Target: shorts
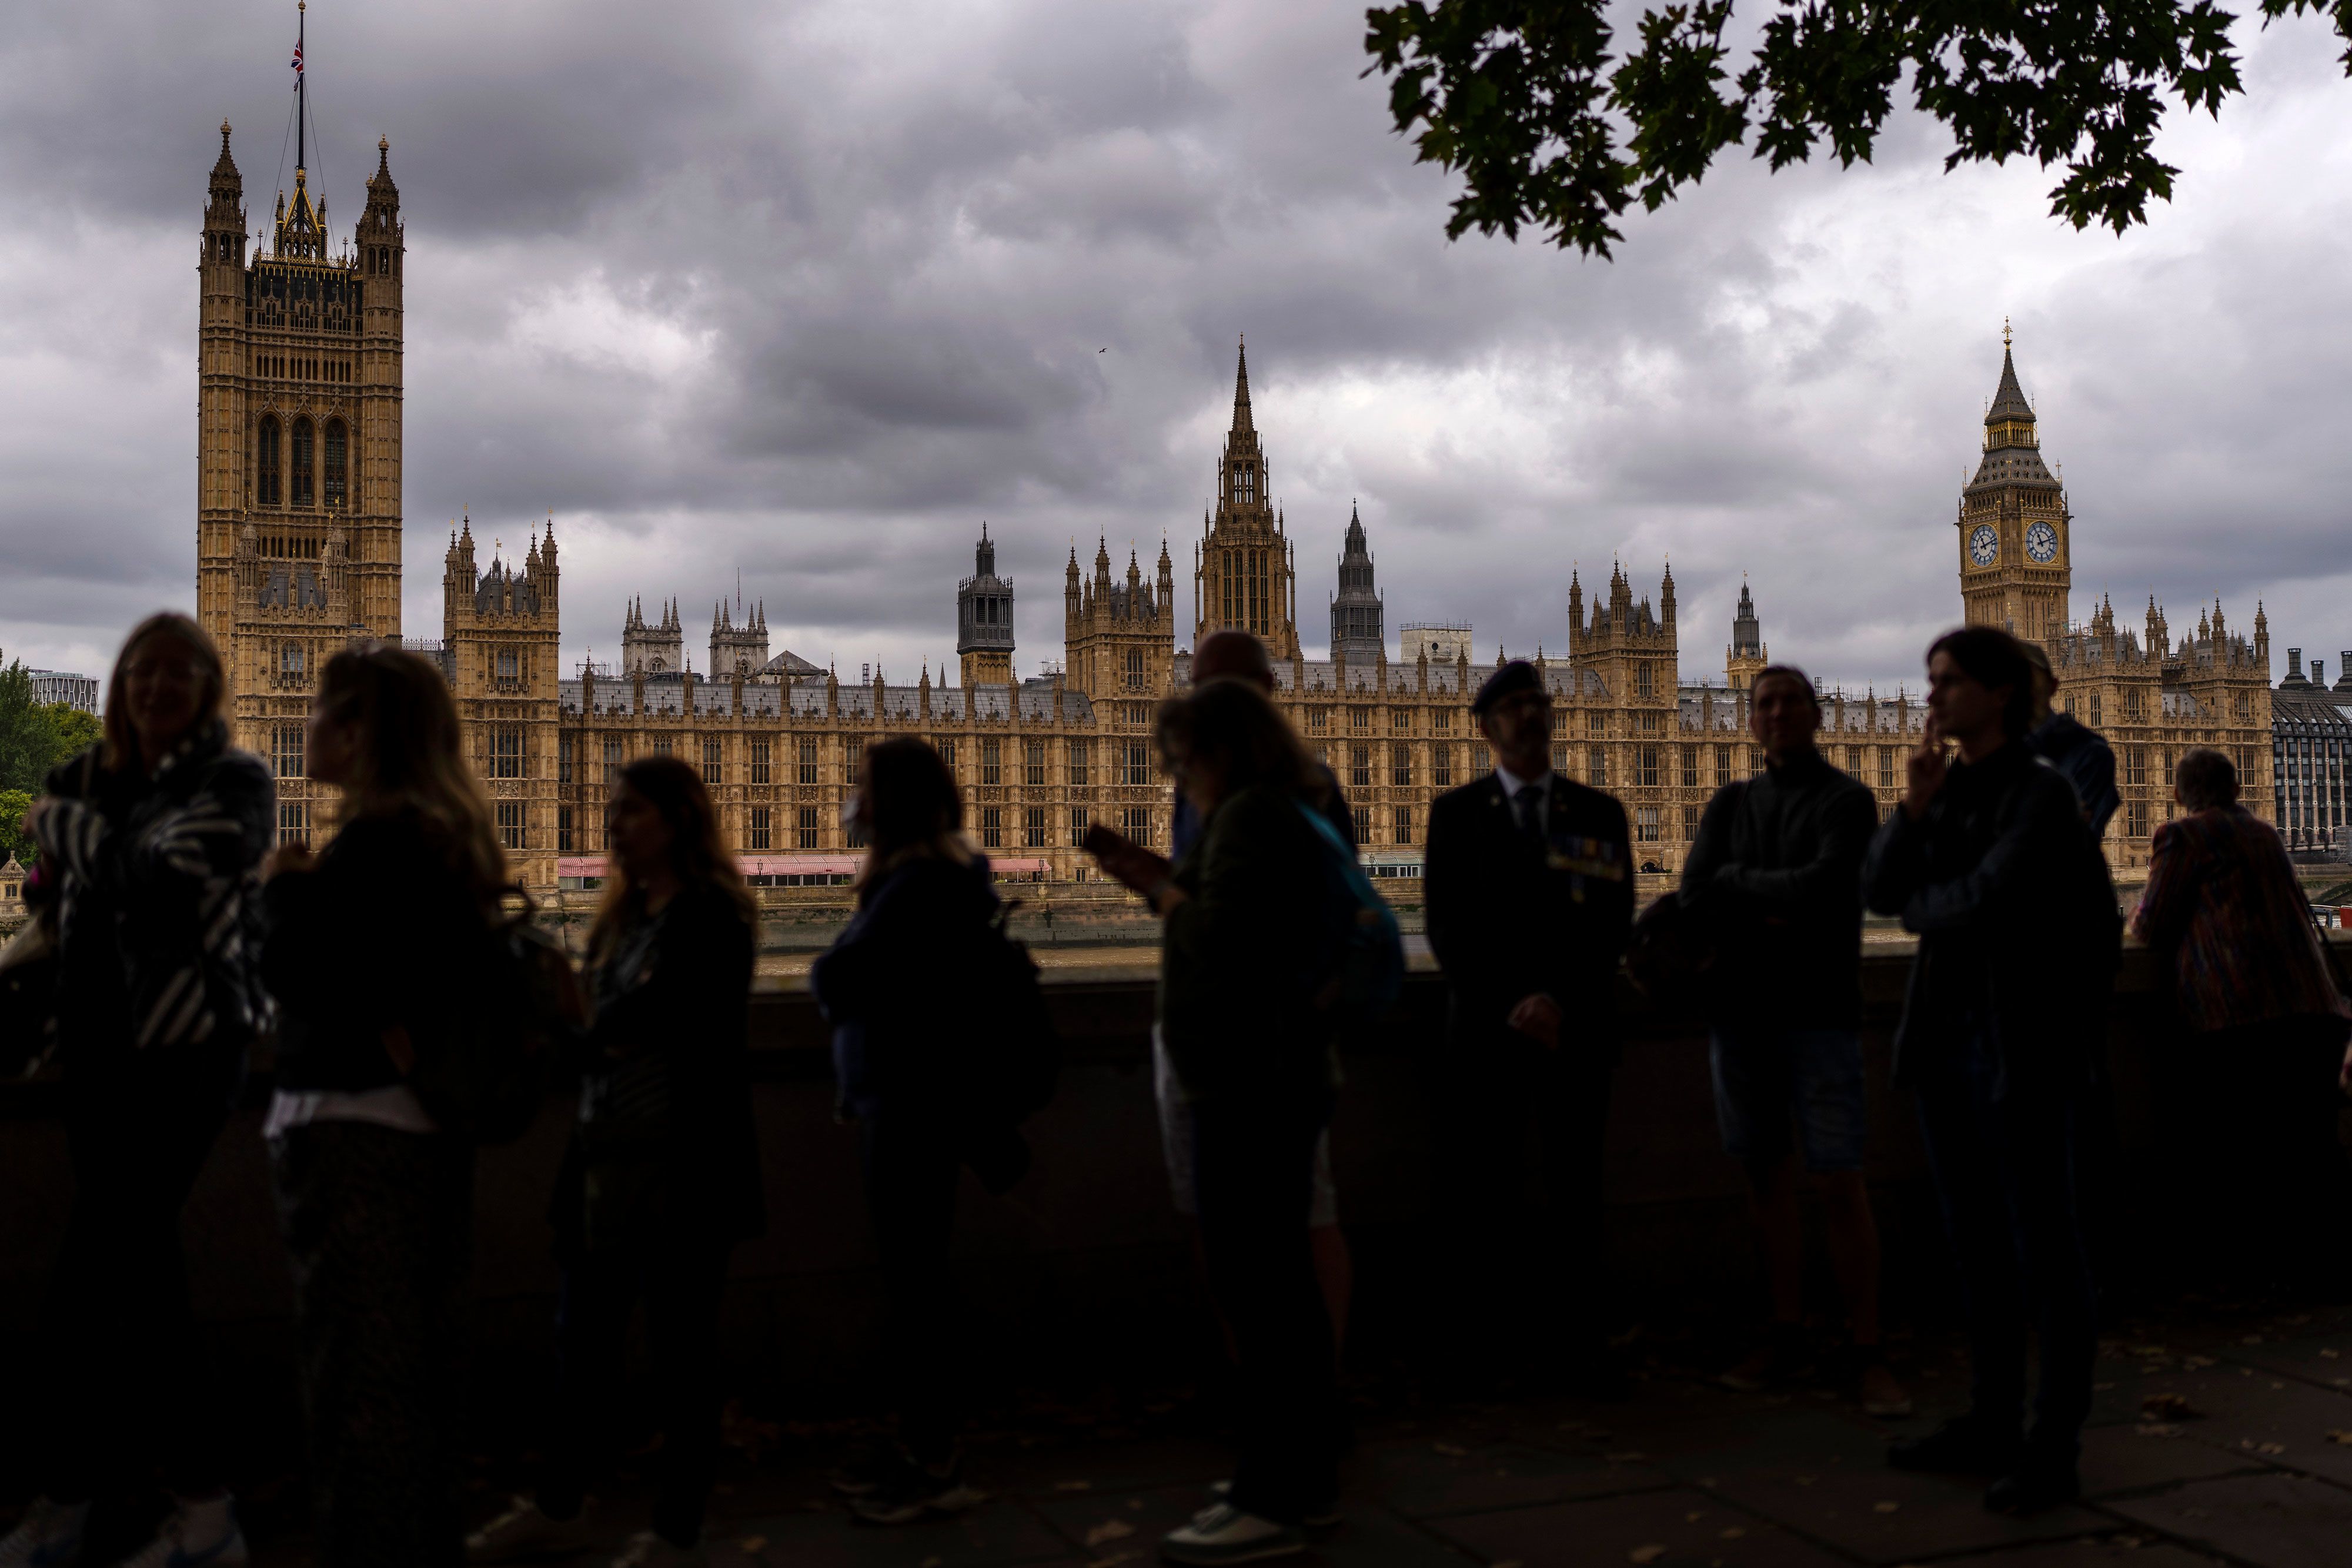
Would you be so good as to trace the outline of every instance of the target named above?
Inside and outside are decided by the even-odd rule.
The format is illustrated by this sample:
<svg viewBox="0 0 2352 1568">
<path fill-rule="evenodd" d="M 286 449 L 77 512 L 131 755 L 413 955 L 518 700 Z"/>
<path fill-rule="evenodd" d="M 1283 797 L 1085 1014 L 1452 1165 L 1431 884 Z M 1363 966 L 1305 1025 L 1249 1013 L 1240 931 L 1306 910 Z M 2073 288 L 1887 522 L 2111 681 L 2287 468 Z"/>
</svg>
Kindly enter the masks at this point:
<svg viewBox="0 0 2352 1568">
<path fill-rule="evenodd" d="M 1197 1219 L 1198 1207 L 1193 1167 L 1194 1142 L 1192 1113 L 1174 1075 L 1159 1028 L 1155 1023 L 1152 1037 L 1154 1088 L 1172 1202 L 1178 1213 Z M 1338 1225 L 1336 1187 L 1331 1172 L 1328 1131 L 1326 1127 L 1317 1144 L 1307 1228 L 1316 1228 Z"/>
<path fill-rule="evenodd" d="M 1859 1033 L 1850 1029 L 1787 1028 L 1734 1031 L 1717 1029 L 1710 1036 L 1710 1061 L 1719 1129 L 1727 1153 L 1748 1165 L 1772 1165 L 1790 1155 L 1793 1142 L 1801 1140 L 1805 1169 L 1815 1173 L 1860 1170 L 1868 1122 Z"/>
</svg>

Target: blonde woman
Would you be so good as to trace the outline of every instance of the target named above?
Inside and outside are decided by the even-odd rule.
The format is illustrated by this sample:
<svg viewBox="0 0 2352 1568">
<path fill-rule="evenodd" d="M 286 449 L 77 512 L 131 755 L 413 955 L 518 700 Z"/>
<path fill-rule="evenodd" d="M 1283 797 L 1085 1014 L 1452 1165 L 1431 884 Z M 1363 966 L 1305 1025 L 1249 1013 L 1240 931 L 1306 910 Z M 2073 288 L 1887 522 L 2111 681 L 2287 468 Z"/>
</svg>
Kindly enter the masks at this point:
<svg viewBox="0 0 2352 1568">
<path fill-rule="evenodd" d="M 267 1121 L 297 1281 L 319 1558 L 322 1568 L 415 1568 L 460 1561 L 463 1537 L 447 1448 L 456 1296 L 467 1269 L 472 1145 L 441 1128 L 409 1081 L 420 1055 L 457 1035 L 492 968 L 487 956 L 506 871 L 486 800 L 462 757 L 456 708 L 438 670 L 416 654 L 378 646 L 343 651 L 327 662 L 308 728 L 309 774 L 343 789 L 343 820 L 322 853 L 284 844 L 268 858 L 263 975 L 282 1008 L 276 1094 Z"/>
<path fill-rule="evenodd" d="M 101 1481 L 157 1458 L 178 1500 L 153 1543 L 130 1563 L 243 1563 L 247 1557 L 214 1452 L 215 1395 L 195 1337 L 180 1243 L 180 1211 L 228 1113 L 262 1005 L 253 977 L 250 911 L 273 814 L 273 784 L 260 761 L 229 746 L 222 662 L 209 637 L 185 615 L 156 614 L 131 632 L 109 683 L 102 742 L 56 768 L 26 820 L 46 874 L 57 880 L 60 968 L 57 1019 L 75 1197 L 36 1344 L 19 1358 L 28 1386 L 12 1418 L 38 1437 L 40 1496 L 0 1547 L 0 1564 L 72 1562 L 79 1555 L 93 1494 Z M 151 1437 L 155 1455 L 122 1451 Z"/>
</svg>

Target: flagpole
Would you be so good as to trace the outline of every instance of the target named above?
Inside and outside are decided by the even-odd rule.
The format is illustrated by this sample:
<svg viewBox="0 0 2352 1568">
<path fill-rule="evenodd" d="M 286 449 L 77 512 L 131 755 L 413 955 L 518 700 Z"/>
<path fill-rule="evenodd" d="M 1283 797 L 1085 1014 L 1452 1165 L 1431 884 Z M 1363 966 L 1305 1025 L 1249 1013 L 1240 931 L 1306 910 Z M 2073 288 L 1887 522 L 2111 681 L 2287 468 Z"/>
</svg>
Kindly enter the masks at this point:
<svg viewBox="0 0 2352 1568">
<path fill-rule="evenodd" d="M 298 70 L 297 134 L 298 138 L 298 172 L 307 168 L 305 132 L 307 117 L 307 64 Z M 298 61 L 305 56 L 307 10 L 307 0 L 298 0 Z"/>
</svg>

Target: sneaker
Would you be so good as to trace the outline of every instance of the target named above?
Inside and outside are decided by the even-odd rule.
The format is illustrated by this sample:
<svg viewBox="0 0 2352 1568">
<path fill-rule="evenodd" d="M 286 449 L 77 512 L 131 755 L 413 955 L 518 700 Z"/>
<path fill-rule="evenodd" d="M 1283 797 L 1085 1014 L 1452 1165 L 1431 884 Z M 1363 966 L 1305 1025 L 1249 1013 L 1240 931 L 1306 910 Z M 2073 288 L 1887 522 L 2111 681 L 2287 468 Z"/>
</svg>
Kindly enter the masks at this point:
<svg viewBox="0 0 2352 1568">
<path fill-rule="evenodd" d="M 1992 1481 L 1984 1497 L 1984 1508 L 1993 1513 L 2021 1515 L 2075 1501 L 2081 1494 L 2079 1473 L 2074 1463 L 2027 1461 Z"/>
<path fill-rule="evenodd" d="M 677 1546 L 650 1530 L 633 1535 L 622 1552 L 611 1560 L 610 1568 L 702 1568 L 709 1561 L 700 1544 L 690 1547 Z"/>
<path fill-rule="evenodd" d="M 1303 1513 L 1301 1521 L 1304 1527 L 1310 1530 L 1324 1530 L 1335 1528 L 1342 1521 L 1335 1502 L 1321 1508 L 1310 1508 Z M 1213 1482 L 1208 1490 L 1222 1503 L 1230 1499 L 1233 1481 L 1228 1479 Z"/>
<path fill-rule="evenodd" d="M 43 1497 L 35 1499 L 15 1527 L 0 1542 L 0 1568 L 66 1568 L 79 1562 L 89 1504 L 62 1505 Z"/>
<path fill-rule="evenodd" d="M 240 1568 L 248 1562 L 248 1550 L 227 1497 L 199 1502 L 181 1501 L 161 1524 L 156 1539 L 142 1551 L 122 1560 L 119 1568 Z"/>
<path fill-rule="evenodd" d="M 1742 1393 L 1758 1393 L 1782 1386 L 1798 1379 L 1811 1368 L 1803 1329 L 1797 1324 L 1773 1323 L 1763 1339 L 1745 1358 L 1718 1375 L 1718 1382 L 1725 1386 Z"/>
<path fill-rule="evenodd" d="M 874 1491 L 850 1497 L 852 1513 L 867 1523 L 897 1526 L 927 1517 L 951 1515 L 967 1510 L 986 1500 L 984 1494 L 961 1480 L 960 1454 L 940 1471 L 908 1461 Z"/>
<path fill-rule="evenodd" d="M 842 1463 L 829 1474 L 828 1480 L 834 1490 L 844 1497 L 856 1498 L 873 1496 L 901 1481 L 911 1464 L 897 1443 L 867 1441 L 854 1447 Z"/>
<path fill-rule="evenodd" d="M 1889 1466 L 1897 1469 L 1918 1471 L 1948 1471 L 2000 1476 L 2008 1474 L 2016 1463 L 2021 1445 L 2018 1437 L 1989 1428 L 1971 1414 L 1950 1418 L 1934 1431 L 1916 1438 L 1899 1440 L 1890 1444 L 1887 1452 Z"/>
<path fill-rule="evenodd" d="M 1880 1418 L 1906 1418 L 1914 1413 L 1914 1403 L 1907 1391 L 1895 1376 L 1882 1356 L 1870 1353 L 1863 1358 L 1854 1377 L 1853 1394 L 1866 1416 Z"/>
<path fill-rule="evenodd" d="M 1161 1538 L 1160 1553 L 1164 1559 L 1180 1563 L 1209 1565 L 1232 1563 L 1303 1553 L 1307 1543 L 1301 1530 L 1243 1511 L 1223 1501 L 1201 1511 L 1187 1524 Z"/>
<path fill-rule="evenodd" d="M 500 1563 L 572 1554 L 593 1545 L 587 1506 L 572 1520 L 558 1521 L 545 1514 L 532 1499 L 516 1496 L 509 1508 L 467 1536 L 466 1543 L 467 1561 L 476 1563 Z"/>
</svg>

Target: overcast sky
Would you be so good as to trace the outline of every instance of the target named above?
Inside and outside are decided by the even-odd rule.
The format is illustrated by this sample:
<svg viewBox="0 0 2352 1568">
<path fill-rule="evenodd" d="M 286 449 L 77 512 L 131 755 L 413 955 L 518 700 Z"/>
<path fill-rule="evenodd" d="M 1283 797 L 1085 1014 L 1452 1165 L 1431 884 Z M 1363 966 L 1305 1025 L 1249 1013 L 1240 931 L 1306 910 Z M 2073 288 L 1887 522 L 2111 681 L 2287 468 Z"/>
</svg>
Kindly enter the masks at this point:
<svg viewBox="0 0 2352 1568">
<path fill-rule="evenodd" d="M 776 647 L 905 680 L 953 657 L 953 593 L 984 518 L 1018 587 L 1019 670 L 1060 656 L 1062 565 L 1071 546 L 1174 554 L 1188 629 L 1191 559 L 1229 410 L 1235 336 L 1248 334 L 1255 414 L 1300 563 L 1301 638 L 1319 652 L 1350 501 L 1370 532 L 1390 621 L 1471 621 L 1481 652 L 1563 648 L 1570 568 L 1592 589 L 1621 557 L 1643 593 L 1675 563 L 1685 674 L 1717 672 L 1743 571 L 1774 653 L 1853 685 L 1916 682 L 1917 650 L 1958 612 L 1953 511 L 1998 374 L 2003 317 L 2075 513 L 2075 614 L 2105 590 L 2132 625 L 2153 591 L 2180 632 L 2218 592 L 2241 627 L 2265 600 L 2277 651 L 2352 648 L 2347 496 L 2352 489 L 2352 92 L 2316 20 L 2242 31 L 2250 96 L 2168 133 L 2179 198 L 2129 237 L 2074 233 L 2048 217 L 2041 170 L 1940 172 L 1941 131 L 1906 122 L 1870 167 L 1770 175 L 1738 158 L 1663 214 L 1633 218 L 1613 264 L 1496 238 L 1444 239 L 1450 184 L 1388 130 L 1382 83 L 1361 78 L 1362 1 L 760 5 L 318 0 L 310 10 L 315 183 L 347 236 L 383 134 L 406 219 L 406 633 L 436 636 L 448 521 L 469 506 L 478 539 L 514 539 L 551 509 L 562 553 L 565 658 L 614 652 L 626 597 L 681 599 L 697 667 L 718 597 L 764 598 Z M 16 5 L 0 59 L 0 649 L 35 664 L 100 672 L 139 613 L 193 602 L 197 228 L 225 117 L 257 224 L 287 184 L 291 3 Z"/>
</svg>

